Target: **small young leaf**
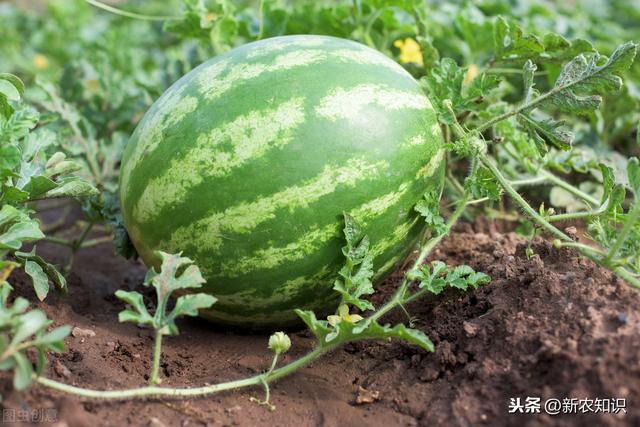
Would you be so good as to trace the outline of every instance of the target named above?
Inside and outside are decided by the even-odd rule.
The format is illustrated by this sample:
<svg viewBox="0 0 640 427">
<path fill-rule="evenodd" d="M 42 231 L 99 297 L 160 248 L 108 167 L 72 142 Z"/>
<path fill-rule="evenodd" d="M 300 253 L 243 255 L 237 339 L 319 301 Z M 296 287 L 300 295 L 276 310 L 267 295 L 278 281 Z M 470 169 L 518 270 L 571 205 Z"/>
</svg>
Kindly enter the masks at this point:
<svg viewBox="0 0 640 427">
<path fill-rule="evenodd" d="M 12 74 L 8 73 L 0 73 L 0 80 L 3 80 L 11 84 L 17 92 L 18 96 L 17 98 L 12 100 L 18 100 L 20 96 L 24 94 L 25 88 L 24 84 L 20 78 Z"/>
<path fill-rule="evenodd" d="M 40 230 L 38 222 L 10 205 L 3 205 L 0 211 L 0 249 L 19 250 L 23 243 L 41 239 L 45 236 Z"/>
<path fill-rule="evenodd" d="M 345 224 L 344 233 L 347 243 L 342 249 L 343 254 L 346 259 L 345 266 L 339 271 L 339 277 L 335 280 L 333 289 L 341 295 L 343 303 L 352 305 L 362 310 L 371 310 L 375 307 L 362 297 L 366 295 L 370 295 L 374 292 L 371 280 L 373 273 L 373 259 L 369 252 L 369 241 L 368 237 L 362 235 L 362 228 L 351 215 L 344 213 Z"/>
<path fill-rule="evenodd" d="M 13 353 L 13 358 L 16 362 L 13 382 L 15 389 L 20 391 L 26 389 L 32 383 L 33 369 L 31 364 L 25 355 L 19 352 Z"/>
<path fill-rule="evenodd" d="M 153 325 L 153 317 L 148 312 L 144 304 L 143 297 L 139 292 L 119 290 L 114 294 L 118 298 L 131 306 L 134 310 L 124 310 L 119 313 L 119 322 L 133 322 L 143 326 L 144 324 Z"/>
<path fill-rule="evenodd" d="M 168 317 L 171 318 L 176 318 L 182 316 L 198 316 L 198 310 L 211 307 L 217 300 L 216 298 L 210 295 L 202 293 L 196 293 L 198 294 L 193 294 L 181 296 L 176 300 L 175 306 Z"/>
<path fill-rule="evenodd" d="M 49 291 L 49 281 L 47 276 L 42 268 L 38 264 L 30 260 L 25 262 L 25 271 L 31 278 L 33 282 L 34 289 L 39 300 L 42 301 L 45 299 Z"/>
<path fill-rule="evenodd" d="M 534 91 L 534 76 L 537 66 L 531 60 L 527 60 L 523 67 L 524 94 L 524 102 L 525 104 L 530 101 L 533 95 Z"/>
<path fill-rule="evenodd" d="M 19 92 L 17 88 L 13 84 L 8 81 L 1 78 L 0 75 L 0 96 L 3 96 L 10 101 L 19 101 L 21 97 Z"/>
<path fill-rule="evenodd" d="M 14 334 L 11 342 L 11 346 L 14 346 L 22 342 L 34 334 L 41 329 L 47 326 L 48 321 L 44 313 L 38 309 L 34 309 L 20 316 L 18 320 L 19 322 L 18 326 Z"/>
<path fill-rule="evenodd" d="M 66 292 L 67 286 L 66 280 L 63 275 L 59 272 L 55 266 L 47 262 L 41 257 L 36 254 L 36 246 L 34 246 L 30 252 L 22 252 L 18 251 L 14 252 L 14 256 L 18 259 L 25 262 L 31 261 L 40 266 L 46 275 L 53 283 L 58 290 Z"/>
<path fill-rule="evenodd" d="M 628 161 L 627 168 L 627 174 L 630 187 L 634 194 L 637 201 L 640 201 L 640 162 L 637 157 L 633 157 Z"/>
<path fill-rule="evenodd" d="M 544 120 L 540 120 L 534 119 L 530 114 L 522 113 L 517 116 L 518 121 L 534 140 L 541 155 L 546 154 L 546 143 L 562 150 L 570 150 L 574 134 L 561 128 L 564 124 L 563 122 L 554 120 L 549 118 Z"/>
<path fill-rule="evenodd" d="M 496 59 L 503 59 L 512 57 L 527 58 L 535 57 L 544 51 L 545 47 L 540 39 L 533 35 L 524 35 L 522 28 L 514 22 L 509 22 L 502 17 L 498 17 L 494 25 L 494 41 L 495 55 Z"/>
<path fill-rule="evenodd" d="M 431 192 L 425 194 L 421 200 L 419 200 L 414 209 L 422 215 L 429 229 L 433 230 L 437 236 L 446 233 L 447 229 L 444 219 L 440 216 L 439 209 L 439 192 Z"/>
<path fill-rule="evenodd" d="M 502 194 L 502 189 L 496 181 L 494 177 L 486 167 L 478 167 L 474 174 L 467 176 L 464 183 L 465 187 L 473 197 L 477 199 L 487 197 L 492 200 L 498 201 Z"/>
<path fill-rule="evenodd" d="M 58 187 L 47 192 L 45 196 L 49 198 L 64 197 L 85 197 L 98 194 L 98 190 L 89 183 L 78 177 L 70 177 L 62 180 Z"/>
<path fill-rule="evenodd" d="M 66 337 L 70 334 L 71 330 L 71 326 L 65 325 L 56 328 L 36 340 L 37 344 L 51 345 L 59 342 L 63 342 Z"/>
</svg>

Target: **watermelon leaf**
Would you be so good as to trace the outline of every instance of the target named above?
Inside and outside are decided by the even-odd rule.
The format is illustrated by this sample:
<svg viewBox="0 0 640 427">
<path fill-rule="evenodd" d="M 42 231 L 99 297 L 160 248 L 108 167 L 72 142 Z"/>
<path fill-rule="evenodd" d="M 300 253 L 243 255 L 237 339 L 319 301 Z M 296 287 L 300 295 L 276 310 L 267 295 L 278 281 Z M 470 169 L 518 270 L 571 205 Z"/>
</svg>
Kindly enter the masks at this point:
<svg viewBox="0 0 640 427">
<path fill-rule="evenodd" d="M 402 324 L 399 324 L 392 327 L 388 325 L 381 325 L 375 321 L 369 319 L 365 319 L 355 323 L 344 321 L 339 322 L 335 326 L 324 320 L 318 320 L 313 312 L 296 309 L 295 312 L 305 323 L 313 333 L 318 341 L 319 347 L 329 347 L 336 346 L 349 341 L 369 339 L 380 339 L 385 340 L 391 338 L 396 338 L 404 340 L 419 346 L 424 349 L 431 352 L 434 351 L 434 346 L 430 339 L 421 331 L 409 328 Z"/>
<path fill-rule="evenodd" d="M 530 60 L 526 62 L 523 69 L 524 91 L 524 98 L 522 106 L 518 111 L 517 118 L 518 122 L 530 136 L 541 156 L 547 153 L 547 144 L 563 150 L 570 150 L 574 134 L 562 128 L 565 122 L 555 120 L 551 118 L 538 118 L 531 112 L 536 108 L 552 108 L 564 113 L 571 113 L 579 115 L 588 114 L 600 107 L 602 97 L 608 93 L 618 91 L 623 84 L 620 75 L 630 67 L 636 55 L 637 45 L 633 42 L 628 42 L 619 46 L 603 64 L 603 57 L 597 53 L 592 54 L 588 60 L 583 54 L 577 56 L 563 67 L 552 89 L 547 93 L 532 102 L 533 84 L 533 79 L 536 67 Z"/>
<path fill-rule="evenodd" d="M 64 351 L 64 339 L 69 335 L 71 328 L 65 325 L 47 332 L 47 329 L 52 323 L 40 309 L 34 309 L 27 311 L 29 304 L 27 300 L 21 297 L 16 298 L 11 306 L 8 301 L 9 294 L 12 288 L 6 281 L 0 280 L 0 327 L 5 333 L 0 341 L 0 371 L 14 370 L 14 387 L 19 390 L 27 388 L 33 381 L 34 368 L 27 355 L 31 349 L 35 349 L 39 356 L 36 361 L 35 373 L 38 375 L 43 371 L 46 360 L 43 356 L 47 350 L 58 352 Z M 0 269 L 7 268 L 6 264 L 0 264 Z M 38 264 L 32 263 L 38 268 Z M 46 281 L 46 276 L 42 279 Z"/>
<path fill-rule="evenodd" d="M 181 296 L 177 299 L 174 307 L 169 313 L 167 307 L 170 297 L 177 291 L 183 292 L 187 289 L 200 288 L 205 282 L 198 267 L 193 265 L 193 261 L 179 254 L 170 254 L 160 251 L 155 251 L 156 256 L 162 260 L 159 273 L 153 267 L 148 271 L 143 286 L 152 286 L 155 290 L 157 298 L 156 309 L 153 316 L 148 312 L 141 294 L 135 291 L 127 291 L 119 290 L 115 293 L 116 297 L 125 302 L 129 307 L 119 313 L 119 322 L 132 322 L 142 326 L 151 326 L 159 333 L 163 335 L 177 335 L 179 331 L 175 322 L 177 318 L 184 316 L 197 316 L 199 310 L 211 307 L 217 301 L 213 296 L 202 293 L 197 293 Z"/>
<path fill-rule="evenodd" d="M 417 269 L 410 272 L 409 277 L 411 280 L 419 282 L 419 288 L 424 289 L 431 293 L 436 295 L 441 293 L 447 286 L 456 288 L 467 291 L 470 287 L 474 289 L 481 285 L 487 284 L 491 281 L 490 276 L 484 273 L 477 272 L 467 265 L 458 266 L 452 269 L 444 263 L 440 261 L 434 261 L 430 264 L 423 264 Z"/>
<path fill-rule="evenodd" d="M 66 292 L 67 288 L 67 283 L 65 278 L 58 270 L 55 266 L 47 262 L 41 257 L 36 254 L 36 247 L 34 246 L 30 252 L 21 252 L 17 251 L 13 254 L 16 259 L 24 263 L 25 265 L 30 262 L 36 264 L 42 271 L 47 279 L 47 285 L 41 284 L 41 291 L 48 290 L 49 286 L 48 283 L 49 279 L 59 291 Z M 34 288 L 41 301 L 46 297 L 46 292 L 42 293 L 39 293 L 34 279 Z"/>
<path fill-rule="evenodd" d="M 640 162 L 637 157 L 633 157 L 628 161 L 627 168 L 627 175 L 629 184 L 637 202 L 640 202 Z"/>
<path fill-rule="evenodd" d="M 337 291 L 342 297 L 342 303 L 352 305 L 362 310 L 374 310 L 373 305 L 362 296 L 374 294 L 373 285 L 371 281 L 373 274 L 373 258 L 369 252 L 370 244 L 368 237 L 362 234 L 362 228 L 352 216 L 344 212 L 345 227 L 344 232 L 347 244 L 342 248 L 342 252 L 346 259 L 345 265 L 339 272 L 339 277 L 335 280 L 333 289 Z"/>
<path fill-rule="evenodd" d="M 44 234 L 40 230 L 38 221 L 31 218 L 26 214 L 14 207 L 9 205 L 3 205 L 0 211 L 0 256 L 4 251 L 13 250 L 19 250 L 23 243 L 31 242 L 43 238 Z"/>
<path fill-rule="evenodd" d="M 423 197 L 423 199 L 419 200 L 414 209 L 423 217 L 428 228 L 434 231 L 437 236 L 446 233 L 447 229 L 446 224 L 439 211 L 439 194 L 435 192 L 428 192 Z"/>
</svg>

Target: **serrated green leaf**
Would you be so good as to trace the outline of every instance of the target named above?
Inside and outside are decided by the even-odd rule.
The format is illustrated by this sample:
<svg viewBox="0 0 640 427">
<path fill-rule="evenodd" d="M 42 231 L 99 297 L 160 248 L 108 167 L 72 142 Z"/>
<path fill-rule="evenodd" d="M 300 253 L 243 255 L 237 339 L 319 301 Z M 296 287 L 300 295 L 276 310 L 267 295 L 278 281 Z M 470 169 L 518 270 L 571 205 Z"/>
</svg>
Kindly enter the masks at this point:
<svg viewBox="0 0 640 427">
<path fill-rule="evenodd" d="M 560 121 L 556 121 L 550 118 L 540 120 L 533 118 L 530 114 L 522 113 L 517 115 L 518 121 L 533 139 L 540 154 L 543 155 L 547 153 L 546 143 L 562 150 L 570 150 L 573 139 L 573 134 L 563 128 L 564 122 Z"/>
<path fill-rule="evenodd" d="M 13 143 L 8 143 L 4 145 L 0 145 L 0 177 L 3 182 L 5 178 L 11 175 L 11 171 L 15 170 L 20 164 L 21 158 L 21 154 L 17 144 Z"/>
<path fill-rule="evenodd" d="M 622 84 L 620 74 L 629 68 L 635 57 L 637 45 L 631 41 L 618 47 L 603 65 L 599 65 L 602 58 L 599 54 L 593 54 L 589 60 L 582 55 L 577 56 L 564 66 L 555 84 L 550 96 L 541 105 L 552 106 L 564 112 L 579 114 L 585 114 L 599 107 L 601 103 L 601 96 L 619 90 Z"/>
<path fill-rule="evenodd" d="M 85 197 L 99 194 L 98 190 L 92 185 L 86 181 L 78 177 L 70 177 L 62 180 L 57 187 L 47 192 L 45 196 L 49 198 L 64 197 Z"/>
<path fill-rule="evenodd" d="M 45 172 L 46 176 L 51 177 L 55 177 L 61 175 L 67 175 L 77 171 L 81 170 L 81 166 L 74 161 L 67 160 L 65 161 L 61 161 L 57 163 L 52 164 L 48 164 Z"/>
<path fill-rule="evenodd" d="M 5 189 L 2 199 L 3 202 L 15 204 L 29 200 L 29 193 L 21 190 L 15 187 L 9 187 Z"/>
<path fill-rule="evenodd" d="M 6 122 L 0 134 L 0 140 L 17 141 L 28 135 L 29 131 L 35 127 L 39 119 L 39 115 L 38 111 L 30 107 L 25 107 L 12 112 L 12 113 Z"/>
<path fill-rule="evenodd" d="M 524 35 L 522 28 L 514 22 L 509 22 L 502 17 L 498 17 L 494 25 L 494 46 L 496 59 L 503 59 L 512 57 L 527 58 L 535 57 L 544 51 L 545 47 L 540 39 L 533 35 Z"/>
<path fill-rule="evenodd" d="M 438 192 L 429 192 L 424 195 L 422 199 L 418 201 L 414 209 L 423 217 L 428 228 L 432 230 L 437 235 L 441 235 L 447 232 L 446 224 L 440 213 Z"/>
<path fill-rule="evenodd" d="M 452 58 L 443 58 L 437 66 L 432 68 L 429 74 L 421 78 L 421 85 L 431 100 L 434 107 L 438 113 L 438 118 L 441 123 L 452 125 L 455 121 L 455 116 L 462 114 L 467 111 L 477 111 L 483 108 L 483 101 L 497 87 L 499 82 L 496 76 L 481 73 L 474 77 L 468 68 L 461 68 Z M 444 106 L 445 101 L 451 102 L 450 110 Z"/>
<path fill-rule="evenodd" d="M 339 276 L 334 283 L 333 289 L 341 295 L 343 303 L 352 305 L 362 310 L 371 310 L 375 307 L 362 297 L 370 295 L 374 292 L 371 280 L 373 273 L 373 259 L 369 252 L 370 246 L 368 236 L 363 236 L 361 227 L 355 219 L 347 213 L 344 213 L 345 226 L 344 233 L 347 244 L 342 248 L 342 252 L 346 259 L 345 266 L 339 271 Z"/>
<path fill-rule="evenodd" d="M 318 320 L 313 312 L 296 309 L 295 312 L 305 323 L 314 334 L 320 346 L 330 346 L 353 340 L 370 339 L 383 339 L 396 338 L 404 340 L 419 346 L 428 351 L 434 351 L 434 345 L 425 334 L 418 330 L 408 328 L 404 325 L 400 324 L 393 327 L 380 325 L 376 322 L 366 319 L 356 323 L 344 322 L 340 322 L 334 327 L 324 320 Z"/>
<path fill-rule="evenodd" d="M 360 226 L 354 218 L 348 213 L 344 212 L 343 214 L 345 225 L 343 232 L 347 242 L 348 246 L 354 246 L 358 244 L 362 237 L 362 230 Z"/>
<path fill-rule="evenodd" d="M 159 295 L 167 295 L 177 290 L 201 287 L 205 281 L 200 272 L 197 266 L 193 265 L 193 261 L 189 258 L 183 257 L 179 254 L 170 254 L 160 251 L 156 251 L 155 254 L 162 259 L 161 270 L 159 274 L 150 269 L 151 274 L 146 282 L 152 284 L 157 290 Z M 185 265 L 184 271 L 180 272 Z"/>
<path fill-rule="evenodd" d="M 480 285 L 490 283 L 490 277 L 483 273 L 477 272 L 469 266 L 465 265 L 458 266 L 451 270 L 444 262 L 434 260 L 431 264 L 431 270 L 429 265 L 425 264 L 420 267 L 420 273 L 416 280 L 419 280 L 419 288 L 424 289 L 436 295 L 441 293 L 447 285 L 463 290 L 467 290 L 470 285 L 474 288 Z"/>
<path fill-rule="evenodd" d="M 502 189 L 497 182 L 489 170 L 485 167 L 478 167 L 473 174 L 466 177 L 464 185 L 467 191 L 476 199 L 487 197 L 492 200 L 499 200 L 502 194 Z"/>
</svg>

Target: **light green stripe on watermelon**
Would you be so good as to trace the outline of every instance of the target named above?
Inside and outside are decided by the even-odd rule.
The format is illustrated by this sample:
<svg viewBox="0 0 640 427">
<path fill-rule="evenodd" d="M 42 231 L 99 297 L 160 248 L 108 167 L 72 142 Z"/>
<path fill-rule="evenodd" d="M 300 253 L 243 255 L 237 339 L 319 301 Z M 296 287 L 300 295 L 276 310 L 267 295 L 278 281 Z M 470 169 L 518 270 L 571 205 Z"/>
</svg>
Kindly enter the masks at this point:
<svg viewBox="0 0 640 427">
<path fill-rule="evenodd" d="M 320 105 L 315 110 L 321 117 L 325 117 L 333 120 L 342 119 L 353 121 L 362 120 L 365 106 L 375 105 L 385 110 L 400 110 L 409 109 L 422 110 L 433 109 L 427 98 L 421 94 L 411 93 L 388 88 L 383 85 L 363 84 L 350 89 L 338 88 L 334 90 L 327 96 L 321 100 Z"/>
<path fill-rule="evenodd" d="M 200 81 L 200 92 L 205 99 L 210 101 L 221 97 L 230 90 L 240 84 L 247 81 L 252 80 L 264 74 L 280 72 L 296 67 L 301 67 L 325 60 L 327 55 L 320 51 L 315 51 L 295 51 L 280 55 L 275 58 L 274 62 L 269 64 L 259 63 L 252 63 L 240 64 L 232 66 L 228 74 L 218 79 L 204 79 Z"/>
<path fill-rule="evenodd" d="M 231 89 L 247 81 L 269 74 L 278 73 L 301 67 L 307 67 L 314 64 L 331 60 L 354 63 L 365 65 L 387 67 L 391 72 L 403 74 L 407 73 L 403 68 L 393 62 L 389 63 L 388 58 L 377 52 L 358 47 L 357 49 L 343 49 L 327 51 L 318 49 L 300 50 L 295 50 L 277 55 L 270 63 L 253 62 L 249 63 L 234 64 L 230 69 L 227 75 L 214 79 L 200 79 L 198 82 L 200 86 L 200 92 L 205 99 L 210 100 L 222 97 Z M 267 54 L 255 54 L 252 59 L 263 59 Z"/>
<path fill-rule="evenodd" d="M 304 297 L 304 294 L 308 292 L 304 286 L 316 287 L 314 286 L 322 286 L 322 281 L 332 274 L 332 270 L 326 265 L 321 271 L 314 275 L 309 277 L 305 276 L 300 276 L 285 282 L 278 289 L 268 296 L 263 295 L 259 289 L 254 288 L 222 296 L 223 304 L 242 306 L 250 306 L 256 309 L 267 308 L 270 306 L 295 299 L 299 297 Z"/>
<path fill-rule="evenodd" d="M 269 150 L 283 147 L 293 139 L 293 130 L 304 121 L 303 98 L 296 98 L 269 109 L 253 111 L 246 115 L 237 118 L 233 121 L 215 128 L 209 132 L 200 134 L 195 145 L 184 158 L 173 160 L 164 175 L 151 180 L 134 208 L 134 216 L 138 222 L 145 222 L 158 215 L 165 206 L 177 203 L 184 199 L 192 187 L 202 183 L 207 178 L 225 176 L 234 168 L 263 155 Z M 237 141 L 233 145 L 230 141 Z"/>
<path fill-rule="evenodd" d="M 413 227 L 420 219 L 420 217 L 415 217 L 410 221 L 402 224 L 392 231 L 391 235 L 375 243 L 371 246 L 370 253 L 375 257 L 381 255 L 391 248 L 397 245 L 403 241 L 407 236 L 410 232 Z"/>
<path fill-rule="evenodd" d="M 433 176 L 440 167 L 444 159 L 445 151 L 444 149 L 439 149 L 433 156 L 422 168 L 420 168 L 416 174 L 416 178 L 427 178 Z"/>
<path fill-rule="evenodd" d="M 254 49 L 247 53 L 247 58 L 252 59 L 259 57 L 270 55 L 280 52 L 284 50 L 295 49 L 318 48 L 327 44 L 328 40 L 320 37 L 300 35 L 296 37 L 296 40 L 292 41 L 285 38 L 278 38 L 270 39 L 270 42 L 266 43 L 264 42 L 260 49 Z"/>
<path fill-rule="evenodd" d="M 340 232 L 340 223 L 332 223 L 321 227 L 317 226 L 312 227 L 304 234 L 299 239 L 281 247 L 269 247 L 265 249 L 260 249 L 246 256 L 236 260 L 222 264 L 216 272 L 210 271 L 208 273 L 218 274 L 233 278 L 238 277 L 247 273 L 247 271 L 253 271 L 263 269 L 272 269 L 281 265 L 302 259 L 318 250 L 330 239 L 339 236 Z"/>
<path fill-rule="evenodd" d="M 381 276 L 385 274 L 389 271 L 398 263 L 406 258 L 408 256 L 404 252 L 400 251 L 386 262 L 384 265 L 380 266 L 378 270 L 374 273 L 373 280 L 375 281 Z"/>
<path fill-rule="evenodd" d="M 350 211 L 350 214 L 363 226 L 367 225 L 370 221 L 372 219 L 384 213 L 394 205 L 398 203 L 401 199 L 410 189 L 414 183 L 410 182 L 401 183 L 397 191 L 396 190 L 376 198 Z"/>
<path fill-rule="evenodd" d="M 424 134 L 419 134 L 409 139 L 404 145 L 409 146 L 415 146 L 425 144 L 427 143 L 427 139 Z"/>
<path fill-rule="evenodd" d="M 279 210 L 285 209 L 291 212 L 299 208 L 305 208 L 326 195 L 334 192 L 340 187 L 350 188 L 362 181 L 369 180 L 378 176 L 389 167 L 388 163 L 383 161 L 371 164 L 362 159 L 350 159 L 344 167 L 326 166 L 321 174 L 298 185 L 294 185 L 276 193 L 248 202 L 244 202 L 229 208 L 222 212 L 208 213 L 206 217 L 176 229 L 171 236 L 167 244 L 171 247 L 182 248 L 186 247 L 200 236 L 207 236 L 207 239 L 199 244 L 201 249 L 216 251 L 221 247 L 226 237 L 224 233 L 246 233 L 252 231 L 260 224 L 266 221 L 274 219 Z"/>
<path fill-rule="evenodd" d="M 138 161 L 127 162 L 121 169 L 121 178 L 126 184 L 132 171 L 136 166 L 139 160 L 143 158 L 143 153 L 153 151 L 162 139 L 161 137 L 163 130 L 178 123 L 188 114 L 196 110 L 198 103 L 198 99 L 192 96 L 184 95 L 184 85 L 176 90 L 168 92 L 160 99 L 155 107 L 157 112 L 156 114 L 152 114 L 148 119 L 142 121 L 137 131 L 139 135 L 139 141 L 131 155 L 131 159 L 137 159 Z"/>
<path fill-rule="evenodd" d="M 245 257 L 227 263 L 220 266 L 219 274 L 230 277 L 238 277 L 245 274 L 247 270 L 273 269 L 286 263 L 301 259 L 314 253 L 328 240 L 339 235 L 341 230 L 340 224 L 332 223 L 325 226 L 314 226 L 297 241 L 289 243 L 285 246 L 260 249 Z M 400 200 L 410 186 L 405 183 L 400 186 L 399 190 L 368 202 L 350 211 L 363 225 L 369 223 L 374 219 L 384 213 L 392 206 Z M 371 251 L 374 257 L 380 255 L 390 247 L 396 244 L 405 237 L 416 222 L 417 218 L 411 221 L 401 225 L 392 232 L 390 237 L 380 242 L 379 246 L 373 246 Z"/>
<path fill-rule="evenodd" d="M 219 80 L 220 76 L 227 71 L 230 67 L 231 63 L 231 59 L 223 59 L 216 62 L 203 66 L 202 72 L 198 73 L 194 78 L 195 84 L 200 88 L 209 87 Z"/>
</svg>

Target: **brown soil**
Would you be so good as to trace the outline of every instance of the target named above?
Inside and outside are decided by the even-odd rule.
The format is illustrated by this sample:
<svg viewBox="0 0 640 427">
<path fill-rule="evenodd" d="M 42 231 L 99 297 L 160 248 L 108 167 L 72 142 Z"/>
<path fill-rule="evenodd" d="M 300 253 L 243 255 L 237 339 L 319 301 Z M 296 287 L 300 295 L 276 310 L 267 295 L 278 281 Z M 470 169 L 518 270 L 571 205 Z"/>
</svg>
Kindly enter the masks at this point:
<svg viewBox="0 0 640 427">
<path fill-rule="evenodd" d="M 274 413 L 249 401 L 250 396 L 261 397 L 262 389 L 248 389 L 195 400 L 163 400 L 116 402 L 84 401 L 36 386 L 23 393 L 12 392 L 8 375 L 0 376 L 0 386 L 5 408 L 35 410 L 52 407 L 57 426 L 126 426 L 256 425 L 399 426 L 605 425 L 609 426 L 640 425 L 640 366 L 637 359 L 640 352 L 640 295 L 618 279 L 569 251 L 558 251 L 541 239 L 534 243 L 535 254 L 530 260 L 524 255 L 525 242 L 512 233 L 498 233 L 492 224 L 462 225 L 432 256 L 453 265 L 465 263 L 492 276 L 493 283 L 468 294 L 449 290 L 438 297 L 415 303 L 409 311 L 418 318 L 416 326 L 424 330 L 436 344 L 436 352 L 431 354 L 401 342 L 363 342 L 346 346 L 273 385 L 272 402 L 278 407 Z M 39 306 L 58 324 L 68 324 L 95 331 L 94 337 L 69 337 L 65 354 L 51 356 L 46 375 L 71 384 L 103 389 L 134 387 L 145 383 L 153 340 L 148 330 L 117 322 L 117 314 L 124 306 L 111 295 L 119 288 L 149 292 L 140 286 L 145 268 L 112 255 L 109 243 L 80 253 L 69 281 L 69 293 L 66 297 L 53 296 Z M 195 319 L 180 322 L 181 336 L 166 339 L 161 367 L 165 386 L 193 386 L 245 377 L 265 369 L 270 359 L 266 336 L 236 334 Z M 508 415 L 509 398 L 530 396 L 546 398 L 627 398 L 627 415 Z M 312 339 L 306 332 L 292 333 L 293 347 L 284 360 L 299 356 L 312 347 Z M 378 304 L 391 293 L 398 280 L 397 275 L 384 282 L 374 300 Z M 41 252 L 61 263 L 65 257 L 58 248 L 42 246 Z M 19 275 L 14 276 L 18 293 L 33 299 L 32 292 Z M 405 321 L 399 312 L 386 318 L 389 322 Z"/>
</svg>

